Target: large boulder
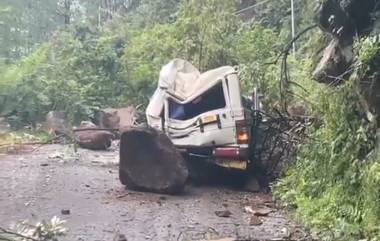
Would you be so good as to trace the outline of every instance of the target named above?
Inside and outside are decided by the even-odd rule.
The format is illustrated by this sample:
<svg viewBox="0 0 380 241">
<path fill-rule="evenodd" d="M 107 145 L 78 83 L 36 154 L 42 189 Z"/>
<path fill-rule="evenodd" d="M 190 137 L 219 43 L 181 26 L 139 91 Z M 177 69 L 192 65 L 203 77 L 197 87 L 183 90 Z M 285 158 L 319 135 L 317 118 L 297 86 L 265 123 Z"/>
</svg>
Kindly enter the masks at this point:
<svg viewBox="0 0 380 241">
<path fill-rule="evenodd" d="M 81 148 L 93 150 L 104 150 L 108 149 L 111 145 L 112 141 L 114 138 L 114 134 L 108 131 L 98 130 L 95 129 L 99 128 L 94 124 L 90 122 L 82 122 L 79 128 L 75 133 L 75 137 L 78 144 Z M 87 129 L 92 129 L 90 130 L 85 130 Z"/>
<path fill-rule="evenodd" d="M 119 166 L 120 181 L 129 188 L 137 190 L 168 194 L 175 194 L 182 191 L 188 178 L 189 173 L 184 159 L 168 137 L 163 133 L 156 130 L 150 127 L 130 127 L 122 132 L 120 146 L 120 168 Z"/>
<path fill-rule="evenodd" d="M 355 37 L 361 37 L 372 33 L 375 22 L 375 18 L 372 17 L 380 10 L 380 0 L 322 0 L 320 10 L 319 8 L 317 19 L 319 26 L 324 32 L 331 34 L 333 38 L 330 43 L 326 48 L 320 62 L 316 68 L 313 75 L 314 79 L 322 83 L 326 83 L 331 85 L 335 85 L 348 77 L 353 72 L 349 69 L 354 59 L 353 44 Z"/>
<path fill-rule="evenodd" d="M 321 7 L 318 12 L 317 20 L 321 29 L 333 37 L 329 45 L 327 46 L 321 59 L 313 74 L 313 78 L 319 82 L 334 86 L 343 82 L 349 78 L 355 71 L 351 66 L 355 59 L 353 48 L 353 43 L 356 38 L 364 37 L 369 35 L 377 37 L 380 32 L 380 18 L 378 17 L 380 12 L 380 0 L 322 0 Z M 376 114 L 380 118 L 380 75 L 378 69 L 379 62 L 376 58 L 374 63 L 371 64 L 370 68 L 365 71 L 360 78 L 361 87 L 360 91 L 363 95 L 364 99 L 362 104 L 366 112 L 371 112 Z"/>
<path fill-rule="evenodd" d="M 353 60 L 353 51 L 351 45 L 345 46 L 341 46 L 337 40 L 333 40 L 326 48 L 320 61 L 313 73 L 313 78 L 319 82 L 328 84 L 334 86 L 339 85 L 350 73 L 348 70 Z"/>
<path fill-rule="evenodd" d="M 379 9 L 379 0 L 323 0 L 321 3 L 321 7 L 318 13 L 318 18 L 317 18 L 319 25 L 322 30 L 331 34 L 344 45 L 352 43 L 355 36 L 359 34 L 359 36 L 370 33 L 373 22 L 372 13 Z"/>
</svg>

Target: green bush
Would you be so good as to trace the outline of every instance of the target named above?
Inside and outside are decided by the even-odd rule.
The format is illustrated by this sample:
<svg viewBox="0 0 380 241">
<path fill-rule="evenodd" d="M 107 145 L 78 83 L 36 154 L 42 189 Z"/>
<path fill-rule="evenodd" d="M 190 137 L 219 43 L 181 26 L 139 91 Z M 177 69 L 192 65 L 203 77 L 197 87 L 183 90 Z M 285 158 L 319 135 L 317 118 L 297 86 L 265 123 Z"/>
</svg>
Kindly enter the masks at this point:
<svg viewBox="0 0 380 241">
<path fill-rule="evenodd" d="M 64 110 L 71 114 L 72 121 L 77 122 L 91 116 L 95 110 L 107 106 L 114 106 L 121 105 L 126 88 L 124 75 L 117 47 L 118 42 L 111 36 L 103 36 L 96 33 L 87 32 L 79 37 L 77 29 L 70 29 L 60 32 L 48 43 L 36 49 L 32 54 L 20 61 L 20 63 L 7 68 L 0 82 L 3 103 L 1 112 L 6 113 L 14 113 L 13 122 L 21 125 L 43 120 L 46 113 L 51 110 Z"/>
<path fill-rule="evenodd" d="M 279 85 L 280 69 L 278 64 L 273 64 L 278 54 L 281 44 L 278 40 L 278 34 L 273 30 L 266 28 L 258 24 L 251 26 L 246 26 L 240 30 L 234 39 L 234 46 L 232 50 L 235 60 L 239 65 L 241 82 L 244 93 L 250 95 L 254 87 L 257 87 L 261 93 L 265 93 L 263 101 L 266 107 L 273 106 L 279 101 L 280 97 Z"/>
<path fill-rule="evenodd" d="M 363 98 L 360 93 L 360 80 L 364 69 L 375 64 L 378 60 L 377 54 L 373 54 L 379 46 L 373 42 L 363 41 L 356 46 L 358 57 L 357 64 L 360 63 L 357 73 L 353 75 L 352 79 L 337 89 L 330 89 L 329 87 L 319 88 L 317 93 L 312 94 L 314 115 L 322 122 L 315 125 L 309 130 L 310 142 L 301 146 L 294 165 L 289 168 L 285 177 L 278 182 L 275 188 L 275 195 L 286 204 L 296 208 L 298 216 L 310 227 L 321 235 L 324 240 L 357 240 L 361 239 L 374 240 L 380 240 L 380 206 L 379 202 L 380 194 L 380 150 L 378 146 L 376 120 L 367 120 L 367 110 L 363 106 Z"/>
</svg>

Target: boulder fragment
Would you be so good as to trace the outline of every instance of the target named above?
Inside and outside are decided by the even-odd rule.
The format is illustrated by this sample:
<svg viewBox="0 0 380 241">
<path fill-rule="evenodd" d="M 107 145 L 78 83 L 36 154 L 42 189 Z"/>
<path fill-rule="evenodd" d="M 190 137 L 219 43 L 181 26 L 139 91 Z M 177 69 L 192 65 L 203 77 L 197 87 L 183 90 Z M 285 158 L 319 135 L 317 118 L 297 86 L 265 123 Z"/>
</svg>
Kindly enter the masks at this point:
<svg viewBox="0 0 380 241">
<path fill-rule="evenodd" d="M 260 218 L 256 216 L 252 216 L 250 219 L 250 225 L 253 226 L 259 226 L 263 224 L 263 223 Z"/>
<path fill-rule="evenodd" d="M 95 114 L 95 122 L 100 128 L 115 129 L 121 129 L 129 127 L 133 125 L 137 117 L 137 113 L 136 109 L 132 106 L 128 106 L 130 107 L 120 108 L 110 108 L 104 109 L 100 111 Z"/>
<path fill-rule="evenodd" d="M 79 129 L 81 130 L 86 129 L 96 129 L 94 130 L 90 130 L 78 131 L 75 133 L 76 141 L 77 141 L 79 146 L 82 148 L 93 150 L 104 150 L 108 149 L 111 145 L 113 138 L 114 140 L 114 136 L 111 132 L 107 131 L 100 130 L 96 130 L 98 127 L 94 124 L 90 122 L 82 122 Z"/>
<path fill-rule="evenodd" d="M 61 212 L 62 215 L 70 215 L 70 210 L 68 209 L 62 209 Z"/>
<path fill-rule="evenodd" d="M 353 51 L 351 45 L 345 46 L 341 46 L 338 40 L 333 40 L 326 48 L 324 51 L 323 56 L 320 61 L 313 73 L 313 79 L 321 83 L 330 84 L 328 85 L 336 86 L 342 83 L 344 79 L 348 77 L 352 73 L 348 71 L 353 59 Z"/>
<path fill-rule="evenodd" d="M 46 126 L 50 135 L 54 136 L 63 134 L 68 136 L 71 130 L 68 122 L 67 113 L 63 111 L 50 111 L 46 116 Z"/>
<path fill-rule="evenodd" d="M 272 209 L 264 208 L 260 208 L 262 209 L 258 209 L 254 210 L 254 215 L 256 216 L 263 217 L 267 216 L 274 211 Z"/>
<path fill-rule="evenodd" d="M 216 216 L 225 218 L 229 218 L 232 214 L 229 210 L 225 210 L 223 211 L 215 211 Z"/>
<path fill-rule="evenodd" d="M 168 194 L 175 194 L 183 191 L 186 182 L 189 174 L 185 161 L 180 153 L 176 148 L 171 141 L 165 134 L 150 127 L 132 127 L 128 128 L 122 133 L 120 143 L 120 158 L 119 173 L 120 181 L 129 188 L 137 190 Z"/>
</svg>

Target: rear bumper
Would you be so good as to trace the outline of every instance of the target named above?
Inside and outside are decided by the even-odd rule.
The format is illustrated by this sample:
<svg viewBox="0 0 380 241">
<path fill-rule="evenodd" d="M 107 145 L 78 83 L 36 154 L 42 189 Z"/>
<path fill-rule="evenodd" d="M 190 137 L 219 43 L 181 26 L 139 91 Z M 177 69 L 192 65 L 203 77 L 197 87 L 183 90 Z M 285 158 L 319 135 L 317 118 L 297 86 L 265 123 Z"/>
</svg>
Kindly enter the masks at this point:
<svg viewBox="0 0 380 241">
<path fill-rule="evenodd" d="M 213 149 L 213 157 L 217 158 L 218 159 L 224 159 L 243 160 L 248 160 L 249 158 L 249 148 L 247 147 L 243 147 L 239 146 L 237 147 L 218 147 Z"/>
<path fill-rule="evenodd" d="M 242 145 L 238 146 L 230 146 L 210 148 L 192 148 L 180 149 L 180 151 L 187 155 L 203 159 L 207 162 L 210 162 L 216 165 L 230 169 L 240 170 L 245 171 L 248 167 L 250 153 L 249 150 L 248 145 Z"/>
</svg>

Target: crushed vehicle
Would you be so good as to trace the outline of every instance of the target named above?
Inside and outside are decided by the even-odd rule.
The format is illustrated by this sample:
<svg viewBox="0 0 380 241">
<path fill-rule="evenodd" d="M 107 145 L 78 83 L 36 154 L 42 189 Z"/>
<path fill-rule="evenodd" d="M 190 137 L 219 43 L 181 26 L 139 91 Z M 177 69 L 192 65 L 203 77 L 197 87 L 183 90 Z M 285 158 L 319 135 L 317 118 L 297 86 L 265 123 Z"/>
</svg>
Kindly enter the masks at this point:
<svg viewBox="0 0 380 241">
<path fill-rule="evenodd" d="M 306 118 L 298 119 L 288 113 L 283 114 L 275 109 L 271 112 L 267 113 L 263 111 L 258 92 L 255 87 L 251 96 L 247 97 L 242 94 L 238 72 L 234 67 L 225 66 L 202 73 L 190 63 L 181 59 L 174 59 L 162 68 L 157 87 L 146 109 L 146 124 L 130 127 L 122 132 L 120 140 L 120 155 L 119 178 L 122 184 L 129 188 L 162 193 L 175 194 L 184 189 L 187 178 L 197 181 L 197 179 L 212 180 L 219 177 L 220 173 L 232 174 L 233 181 L 239 186 L 246 183 L 246 177 L 253 175 L 265 185 L 279 176 L 286 160 L 291 159 L 300 143 L 308 137 L 305 133 L 307 127 L 311 122 Z"/>
<path fill-rule="evenodd" d="M 250 99 L 242 96 L 237 70 L 233 67 L 227 66 L 222 67 L 202 73 L 187 61 L 180 59 L 175 59 L 162 68 L 157 88 L 146 110 L 147 126 L 136 126 L 123 131 L 120 140 L 120 157 L 119 178 L 121 183 L 131 188 L 163 193 L 175 193 L 182 189 L 190 172 L 184 160 L 188 160 L 187 165 L 194 158 L 223 167 L 240 171 L 248 170 L 254 144 L 255 114 L 259 108 L 259 103 L 256 90 Z"/>
<path fill-rule="evenodd" d="M 250 159 L 252 139 L 251 132 L 253 121 L 253 112 L 259 108 L 257 93 L 253 93 L 253 101 L 242 96 L 237 70 L 229 65 L 202 73 L 190 63 L 181 59 L 175 59 L 161 69 L 158 86 L 146 110 L 148 124 L 152 127 L 164 131 L 178 149 L 190 155 L 204 157 L 220 166 L 236 169 L 246 170 Z"/>
</svg>

